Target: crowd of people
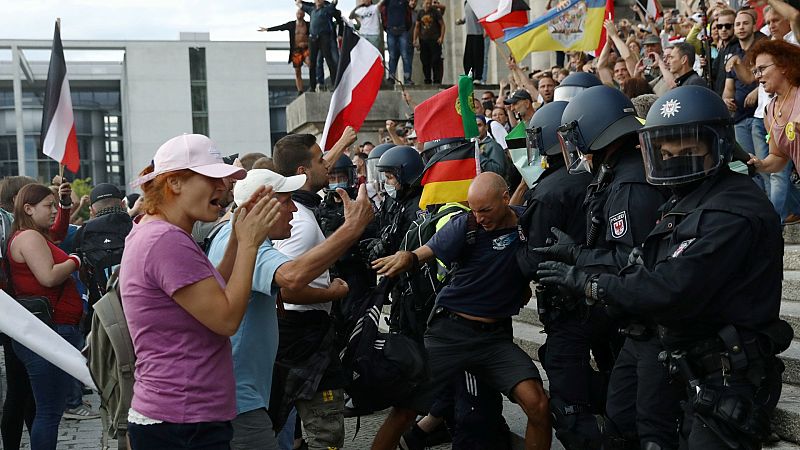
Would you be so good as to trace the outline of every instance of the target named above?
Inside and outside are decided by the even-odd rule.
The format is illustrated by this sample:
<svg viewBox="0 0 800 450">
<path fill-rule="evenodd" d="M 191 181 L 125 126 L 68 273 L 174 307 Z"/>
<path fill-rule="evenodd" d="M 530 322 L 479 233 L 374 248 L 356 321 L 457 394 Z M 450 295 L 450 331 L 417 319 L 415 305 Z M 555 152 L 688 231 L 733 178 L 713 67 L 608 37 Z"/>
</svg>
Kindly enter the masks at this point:
<svg viewBox="0 0 800 450">
<path fill-rule="evenodd" d="M 119 437 L 119 449 L 321 449 L 346 447 L 344 417 L 372 414 L 375 405 L 354 393 L 353 342 L 381 312 L 365 308 L 375 295 L 391 297 L 388 332 L 367 345 L 387 356 L 364 377 L 377 384 L 394 369 L 403 373 L 390 392 L 374 393 L 393 407 L 373 439 L 373 449 L 419 449 L 445 439 L 455 448 L 510 449 L 501 396 L 510 397 L 527 416 L 525 448 L 550 448 L 553 433 L 566 449 L 760 448 L 770 434 L 770 418 L 781 392 L 781 353 L 793 338 L 790 326 L 779 318 L 783 261 L 781 225 L 800 221 L 793 167 L 799 163 L 800 85 L 800 11 L 784 0 L 756 0 L 735 9 L 721 0 L 701 11 L 686 4 L 656 20 L 635 9 L 640 21 L 605 21 L 606 45 L 596 58 L 580 51 L 562 54 L 556 67 L 530 72 L 511 59 L 499 91 L 475 89 L 477 137 L 420 142 L 413 121 L 387 120 L 378 142 L 362 140 L 350 126 L 326 153 L 311 134 L 290 134 L 275 142 L 269 154 L 249 153 L 226 159 L 208 136 L 183 134 L 166 141 L 133 183 L 143 194 L 127 196 L 118 187 L 100 183 L 82 200 L 59 178 L 48 186 L 22 176 L 0 180 L 0 215 L 5 286 L 22 304 L 37 297 L 49 304 L 48 324 L 70 345 L 83 348 L 94 305 L 118 275 L 120 296 L 136 359 L 132 397 Z M 17 449 L 26 426 L 33 450 L 55 450 L 61 418 L 96 419 L 79 382 L 22 344 L 4 337 L 6 391 L 0 430 L 4 449 Z M 361 35 L 381 49 L 386 42 L 394 70 L 414 47 L 421 49 L 426 83 L 442 82 L 443 5 L 435 1 L 364 0 L 349 14 L 359 22 Z M 268 30 L 290 30 L 298 92 L 303 88 L 299 67 L 307 60 L 312 72 L 337 65 L 336 2 L 298 3 L 297 20 Z M 471 180 L 465 200 L 420 207 L 423 174 L 459 150 L 478 148 L 479 174 Z M 548 380 L 547 391 L 532 357 L 515 343 L 511 319 L 533 300 L 548 338 L 537 354 Z M 482 79 L 484 36 L 468 9 L 465 70 Z M 102 267 L 89 250 L 95 235 L 108 244 L 121 235 L 120 248 L 105 247 Z M 522 146 L 509 132 L 521 122 L 527 133 Z M 423 361 L 422 375 L 403 372 L 415 360 Z M 91 218 L 84 223 L 79 214 L 88 206 Z M 311 89 L 325 80 L 312 75 Z"/>
</svg>

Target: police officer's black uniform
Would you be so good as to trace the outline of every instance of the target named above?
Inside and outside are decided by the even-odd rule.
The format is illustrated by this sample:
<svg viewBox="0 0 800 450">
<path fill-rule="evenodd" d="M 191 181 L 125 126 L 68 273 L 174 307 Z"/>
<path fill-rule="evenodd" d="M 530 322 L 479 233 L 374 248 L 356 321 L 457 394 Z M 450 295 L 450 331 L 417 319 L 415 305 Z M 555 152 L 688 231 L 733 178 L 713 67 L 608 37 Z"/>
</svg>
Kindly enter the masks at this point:
<svg viewBox="0 0 800 450">
<path fill-rule="evenodd" d="M 780 395 L 782 365 L 774 355 L 787 347 L 792 337 L 791 327 L 779 319 L 782 270 L 782 240 L 780 220 L 769 202 L 748 177 L 731 172 L 727 167 L 736 141 L 725 105 L 712 91 L 688 85 L 671 91 L 653 105 L 641 134 L 650 183 L 675 185 L 673 197 L 663 207 L 663 218 L 646 239 L 639 259 L 617 274 L 588 275 L 584 271 L 553 262 L 544 263 L 539 273 L 545 282 L 554 282 L 637 315 L 653 317 L 658 324 L 658 335 L 666 350 L 661 357 L 688 392 L 687 411 L 681 434 L 688 448 L 759 448 L 769 429 L 769 416 Z"/>
<path fill-rule="evenodd" d="M 547 336 L 547 343 L 539 349 L 539 359 L 548 375 L 551 409 L 554 414 L 554 427 L 558 438 L 567 449 L 599 448 L 600 434 L 593 412 L 602 414 L 602 404 L 599 411 L 592 411 L 591 389 L 593 369 L 589 365 L 589 345 L 592 340 L 594 319 L 589 317 L 592 309 L 587 308 L 582 298 L 564 295 L 556 288 L 540 287 L 536 291 L 537 308 Z M 529 161 L 530 167 L 542 173 L 525 195 L 526 209 L 518 225 L 526 244 L 517 251 L 517 260 L 523 274 L 529 279 L 539 280 L 535 273 L 539 262 L 544 260 L 543 255 L 533 249 L 545 246 L 553 234 L 549 231 L 554 227 L 564 231 L 578 241 L 585 242 L 586 222 L 583 205 L 587 187 L 593 177 L 588 172 L 572 175 L 568 173 L 556 134 L 566 102 L 556 101 L 547 104 L 537 111 L 530 122 L 528 135 Z"/>
<path fill-rule="evenodd" d="M 563 245 L 561 258 L 594 273 L 616 273 L 625 266 L 632 249 L 642 243 L 658 219 L 658 208 L 667 198 L 662 190 L 647 183 L 643 171 L 642 156 L 637 149 L 634 132 L 641 128 L 630 100 L 618 90 L 598 85 L 578 94 L 564 110 L 560 132 L 571 172 L 580 171 L 590 165 L 594 175 L 583 204 L 586 215 L 586 242 L 582 245 Z M 677 420 L 680 414 L 676 389 L 670 396 L 666 369 L 655 361 L 661 347 L 654 334 L 655 324 L 631 323 L 631 319 L 602 308 L 592 308 L 589 327 L 573 326 L 569 337 L 585 346 L 592 345 L 592 352 L 600 372 L 610 376 L 605 407 L 606 417 L 603 430 L 604 448 L 622 448 L 653 443 L 669 448 L 677 445 Z M 566 415 L 580 408 L 566 403 L 563 410 Z M 620 328 L 625 339 L 620 350 Z M 603 114 L 598 114 L 597 105 L 604 105 Z"/>
</svg>

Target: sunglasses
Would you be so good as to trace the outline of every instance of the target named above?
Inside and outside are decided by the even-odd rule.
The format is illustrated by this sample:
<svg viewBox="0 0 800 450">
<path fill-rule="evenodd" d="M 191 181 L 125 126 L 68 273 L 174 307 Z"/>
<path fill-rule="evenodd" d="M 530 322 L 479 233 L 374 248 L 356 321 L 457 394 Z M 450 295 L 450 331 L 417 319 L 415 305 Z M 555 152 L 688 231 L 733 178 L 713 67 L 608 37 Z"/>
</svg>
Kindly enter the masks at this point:
<svg viewBox="0 0 800 450">
<path fill-rule="evenodd" d="M 720 23 L 716 24 L 716 28 L 719 30 L 724 29 L 729 29 L 729 30 L 733 28 L 733 24 L 732 23 L 724 24 L 718 24 Z"/>
</svg>

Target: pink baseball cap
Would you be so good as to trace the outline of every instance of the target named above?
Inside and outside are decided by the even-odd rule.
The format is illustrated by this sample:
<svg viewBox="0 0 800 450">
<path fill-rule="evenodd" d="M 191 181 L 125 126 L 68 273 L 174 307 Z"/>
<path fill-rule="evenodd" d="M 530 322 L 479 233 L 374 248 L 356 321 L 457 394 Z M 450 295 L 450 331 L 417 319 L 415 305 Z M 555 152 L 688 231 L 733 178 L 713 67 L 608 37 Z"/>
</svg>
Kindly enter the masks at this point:
<svg viewBox="0 0 800 450">
<path fill-rule="evenodd" d="M 240 181 L 246 177 L 245 169 L 224 163 L 222 156 L 215 143 L 208 137 L 198 134 L 183 134 L 169 140 L 160 146 L 153 159 L 154 171 L 137 179 L 131 183 L 131 187 L 136 187 L 149 181 L 161 174 L 183 169 L 188 169 L 205 176 L 212 178 L 233 178 Z"/>
</svg>

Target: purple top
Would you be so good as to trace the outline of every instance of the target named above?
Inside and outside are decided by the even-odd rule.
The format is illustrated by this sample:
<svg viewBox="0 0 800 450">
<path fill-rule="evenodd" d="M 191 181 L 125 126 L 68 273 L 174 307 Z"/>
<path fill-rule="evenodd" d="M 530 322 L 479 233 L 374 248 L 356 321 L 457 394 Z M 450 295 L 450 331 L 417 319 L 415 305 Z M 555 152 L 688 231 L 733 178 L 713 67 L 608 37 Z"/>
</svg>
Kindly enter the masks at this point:
<svg viewBox="0 0 800 450">
<path fill-rule="evenodd" d="M 190 423 L 232 420 L 236 415 L 235 390 L 231 344 L 228 337 L 216 334 L 198 321 L 172 299 L 172 295 L 181 288 L 213 276 L 224 288 L 225 282 L 191 236 L 178 227 L 163 221 L 154 221 L 135 225 L 127 238 L 121 265 L 120 284 L 122 301 L 136 355 L 134 394 L 131 407 L 148 418 L 175 423 Z"/>
</svg>

